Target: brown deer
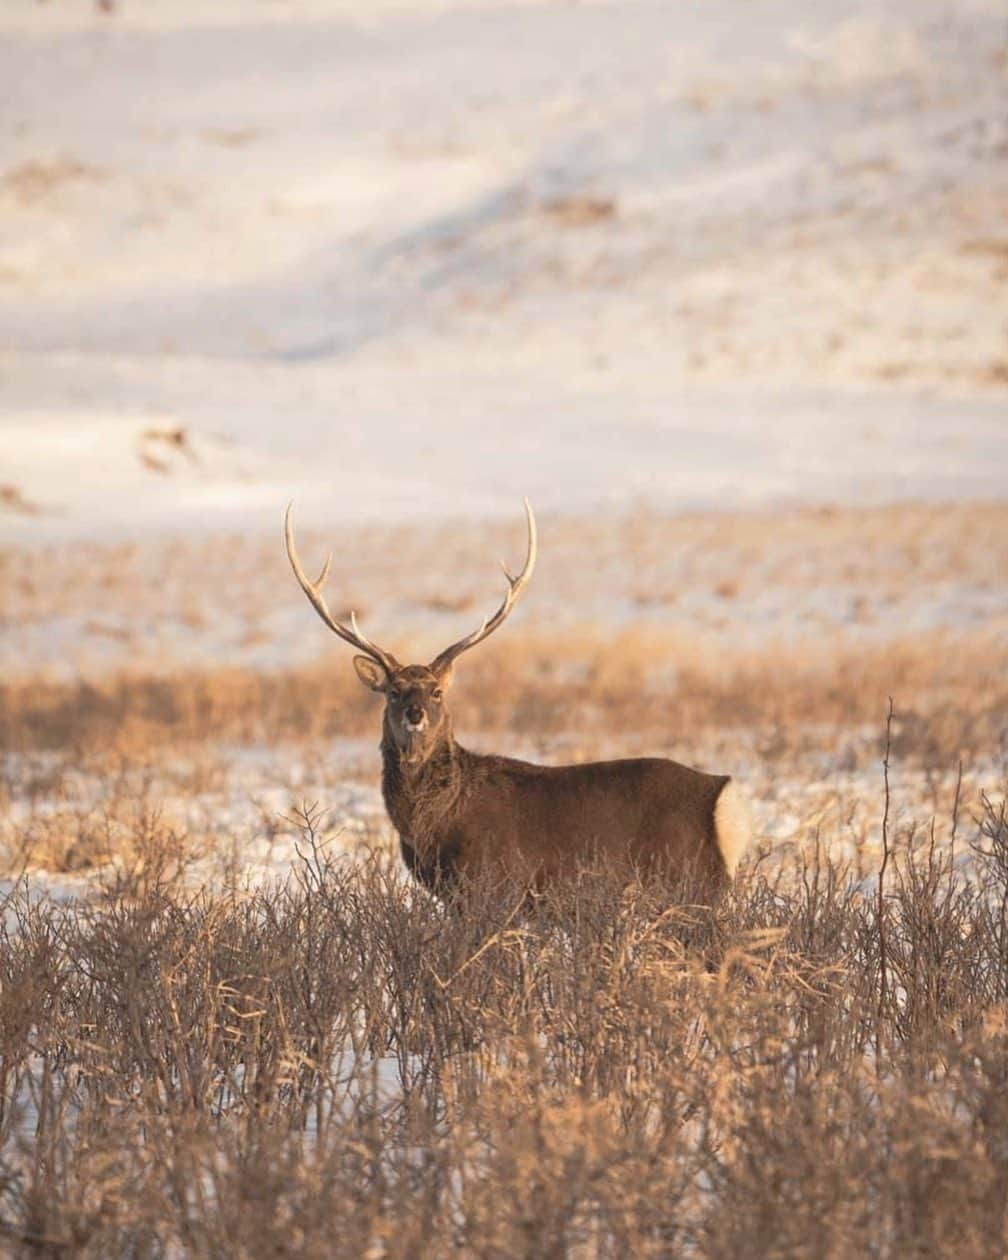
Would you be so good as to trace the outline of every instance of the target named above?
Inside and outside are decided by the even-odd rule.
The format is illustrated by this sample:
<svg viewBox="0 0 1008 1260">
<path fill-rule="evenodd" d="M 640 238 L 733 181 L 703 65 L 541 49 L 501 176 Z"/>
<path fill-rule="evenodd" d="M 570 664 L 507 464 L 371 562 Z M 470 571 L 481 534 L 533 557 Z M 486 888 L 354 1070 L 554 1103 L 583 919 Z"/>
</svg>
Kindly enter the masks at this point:
<svg viewBox="0 0 1008 1260">
<path fill-rule="evenodd" d="M 309 581 L 295 551 L 290 504 L 284 522 L 287 555 L 300 585 L 320 617 L 333 632 L 360 651 L 353 664 L 362 683 L 385 697 L 381 750 L 383 798 L 390 818 L 399 835 L 403 860 L 412 874 L 432 891 L 444 892 L 466 874 L 498 875 L 540 887 L 590 856 L 648 873 L 658 870 L 706 892 L 715 892 L 728 882 L 751 835 L 744 800 L 728 776 L 710 775 L 667 759 L 643 758 L 551 767 L 499 756 L 474 754 L 456 742 L 445 696 L 457 657 L 486 639 L 506 620 L 532 576 L 537 556 L 537 529 L 527 500 L 528 549 L 524 567 L 516 578 L 504 570 L 509 589 L 498 610 L 475 631 L 447 647 L 428 665 L 404 665 L 364 636 L 352 612 L 349 626 L 334 619 L 320 591 L 331 567 L 331 554 L 317 582 Z"/>
</svg>

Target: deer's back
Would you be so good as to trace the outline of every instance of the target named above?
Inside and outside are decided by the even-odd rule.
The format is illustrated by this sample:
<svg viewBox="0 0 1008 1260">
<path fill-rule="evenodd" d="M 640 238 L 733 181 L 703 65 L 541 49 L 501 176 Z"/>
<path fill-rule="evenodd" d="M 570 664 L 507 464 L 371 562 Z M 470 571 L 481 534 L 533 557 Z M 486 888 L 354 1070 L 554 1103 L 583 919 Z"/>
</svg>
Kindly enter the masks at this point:
<svg viewBox="0 0 1008 1260">
<path fill-rule="evenodd" d="M 569 868 L 577 859 L 589 856 L 625 861 L 645 870 L 665 864 L 679 872 L 694 871 L 701 880 L 722 880 L 725 873 L 715 838 L 714 809 L 728 777 L 711 775 L 666 759 L 642 758 L 553 767 L 535 765 L 502 757 L 478 758 L 474 782 L 449 841 L 454 848 L 460 868 L 489 862 L 547 876 Z"/>
</svg>

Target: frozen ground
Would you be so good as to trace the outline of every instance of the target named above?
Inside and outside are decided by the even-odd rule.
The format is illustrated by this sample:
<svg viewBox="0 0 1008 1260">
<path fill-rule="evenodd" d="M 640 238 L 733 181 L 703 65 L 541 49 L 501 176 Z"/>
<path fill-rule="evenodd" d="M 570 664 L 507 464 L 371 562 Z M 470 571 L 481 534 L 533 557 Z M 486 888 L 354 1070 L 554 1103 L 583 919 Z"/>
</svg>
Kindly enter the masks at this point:
<svg viewBox="0 0 1008 1260">
<path fill-rule="evenodd" d="M 178 838 L 183 876 L 194 886 L 209 883 L 241 889 L 286 876 L 306 846 L 297 813 L 306 807 L 319 806 L 323 847 L 334 853 L 359 854 L 363 848 L 397 854 L 398 846 L 375 783 L 378 752 L 372 740 L 334 740 L 313 746 L 203 748 L 197 756 L 161 758 L 157 764 L 109 774 L 107 770 L 74 767 L 58 756 L 8 756 L 0 767 L 7 806 L 0 821 L 0 896 L 23 871 L 37 891 L 60 896 L 80 896 L 122 870 L 141 869 L 147 855 L 135 852 L 129 838 L 146 816 Z M 769 862 L 769 870 L 789 869 L 795 854 L 813 854 L 818 840 L 834 862 L 849 864 L 851 878 L 870 884 L 879 863 L 882 780 L 876 756 L 877 730 L 851 734 L 847 747 L 857 744 L 856 765 L 811 756 L 789 766 L 769 766 L 739 735 L 732 764 L 749 794 L 758 840 L 747 860 Z M 891 838 L 897 854 L 934 836 L 940 847 L 951 844 L 957 774 L 954 766 L 938 772 L 895 766 L 891 776 Z M 1004 791 L 1004 765 L 989 760 L 971 766 L 959 787 L 959 811 L 954 850 L 956 869 L 967 875 L 971 867 L 982 793 L 999 800 Z M 568 741 L 560 739 L 546 749 L 548 760 L 569 759 Z M 589 748 L 593 754 L 619 754 L 621 746 L 613 741 Z M 528 755 L 541 752 L 512 739 L 509 751 Z M 476 748 L 488 744 L 479 738 L 465 741 Z"/>
<path fill-rule="evenodd" d="M 1001 1 L 717 0 L 695 6 L 627 0 L 579 4 L 523 0 L 349 4 L 124 0 L 106 14 L 85 0 L 52 0 L 0 12 L 0 539 L 131 538 L 148 531 L 274 530 L 284 501 L 296 496 L 307 523 L 502 515 L 526 492 L 545 510 L 712 507 L 1003 496 L 1008 450 L 1008 231 L 1008 40 Z"/>
</svg>

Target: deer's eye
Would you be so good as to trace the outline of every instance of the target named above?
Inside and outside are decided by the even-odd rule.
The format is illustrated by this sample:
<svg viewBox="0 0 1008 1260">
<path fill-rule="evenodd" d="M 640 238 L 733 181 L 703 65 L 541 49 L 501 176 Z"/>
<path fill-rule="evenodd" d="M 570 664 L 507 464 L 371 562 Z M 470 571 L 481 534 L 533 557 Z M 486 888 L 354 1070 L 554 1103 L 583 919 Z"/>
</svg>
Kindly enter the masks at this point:
<svg viewBox="0 0 1008 1260">
<path fill-rule="evenodd" d="M 439 688 L 434 688 L 431 693 L 432 699 L 438 703 L 442 698 L 442 690 Z"/>
<path fill-rule="evenodd" d="M 394 702 L 399 702 L 402 698 L 402 692 L 397 688 L 391 688 L 388 693 L 389 699 Z"/>
</svg>

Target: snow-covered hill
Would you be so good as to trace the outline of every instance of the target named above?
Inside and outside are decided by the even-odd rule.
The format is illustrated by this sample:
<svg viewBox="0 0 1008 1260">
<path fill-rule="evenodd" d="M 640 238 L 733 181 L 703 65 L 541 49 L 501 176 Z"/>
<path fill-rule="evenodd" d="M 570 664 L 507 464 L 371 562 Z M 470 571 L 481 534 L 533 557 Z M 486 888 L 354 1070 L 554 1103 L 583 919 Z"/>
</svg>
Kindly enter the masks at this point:
<svg viewBox="0 0 1008 1260">
<path fill-rule="evenodd" d="M 52 0 L 0 11 L 0 538 L 129 535 L 141 530 L 274 529 L 282 503 L 296 496 L 308 521 L 513 512 L 520 493 L 555 511 L 652 503 L 664 508 L 1003 495 L 1008 457 L 1008 38 L 1001 1 L 711 0 L 696 6 L 651 0 L 388 2 L 119 0 L 108 13 L 83 0 Z"/>
</svg>

